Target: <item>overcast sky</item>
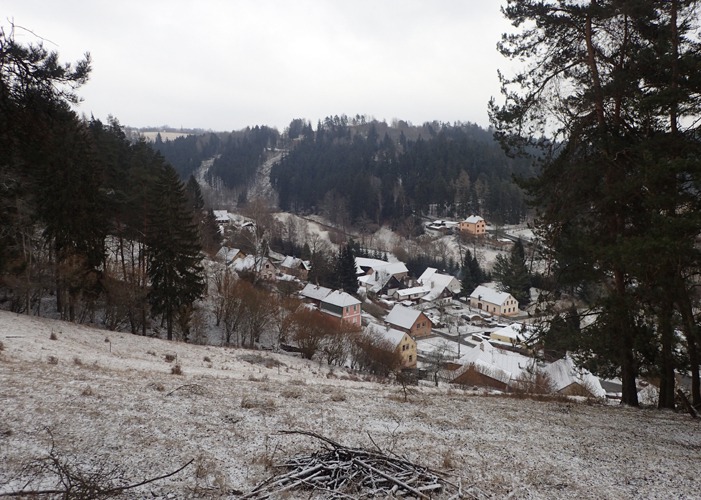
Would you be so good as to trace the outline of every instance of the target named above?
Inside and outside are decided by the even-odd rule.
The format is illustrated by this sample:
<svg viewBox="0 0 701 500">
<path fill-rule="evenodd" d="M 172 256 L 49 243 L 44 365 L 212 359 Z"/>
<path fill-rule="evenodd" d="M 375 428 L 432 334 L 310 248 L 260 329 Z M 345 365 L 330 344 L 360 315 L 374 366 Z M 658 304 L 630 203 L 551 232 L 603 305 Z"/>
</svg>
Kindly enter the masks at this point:
<svg viewBox="0 0 701 500">
<path fill-rule="evenodd" d="M 362 114 L 382 120 L 402 119 L 417 124 L 432 120 L 447 122 L 470 121 L 487 127 L 487 101 L 499 93 L 496 69 L 508 65 L 496 51 L 496 43 L 509 26 L 500 16 L 500 0 L 459 0 L 191 0 L 91 0 L 3 0 L 3 26 L 7 32 L 10 21 L 45 38 L 45 47 L 58 51 L 62 62 L 76 61 L 89 51 L 94 61 L 90 80 L 79 92 L 84 99 L 77 111 L 103 120 L 110 114 L 118 118 L 121 124 L 138 127 L 165 125 L 226 131 L 257 125 L 270 125 L 282 130 L 294 118 L 306 118 L 314 124 L 325 116 Z M 16 29 L 17 41 L 33 41 L 31 34 Z"/>
</svg>

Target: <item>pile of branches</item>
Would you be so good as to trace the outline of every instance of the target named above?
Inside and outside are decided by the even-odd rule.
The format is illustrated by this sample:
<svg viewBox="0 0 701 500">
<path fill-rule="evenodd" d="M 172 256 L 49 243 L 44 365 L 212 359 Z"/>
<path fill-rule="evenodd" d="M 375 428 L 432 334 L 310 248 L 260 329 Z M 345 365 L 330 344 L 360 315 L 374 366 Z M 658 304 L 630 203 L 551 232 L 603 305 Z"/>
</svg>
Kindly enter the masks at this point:
<svg viewBox="0 0 701 500">
<path fill-rule="evenodd" d="M 457 485 L 449 482 L 438 472 L 412 463 L 400 457 L 387 455 L 379 450 L 373 451 L 355 448 L 348 448 L 327 438 L 311 432 L 301 431 L 282 431 L 283 434 L 300 434 L 310 436 L 323 441 L 327 446 L 322 450 L 307 456 L 296 457 L 276 466 L 288 470 L 262 482 L 242 498 L 261 500 L 273 496 L 277 497 L 282 492 L 298 489 L 305 489 L 315 491 L 325 498 L 337 499 L 403 497 L 425 499 L 439 497 L 466 498 L 458 481 Z M 475 496 L 467 492 L 470 497 Z"/>
</svg>

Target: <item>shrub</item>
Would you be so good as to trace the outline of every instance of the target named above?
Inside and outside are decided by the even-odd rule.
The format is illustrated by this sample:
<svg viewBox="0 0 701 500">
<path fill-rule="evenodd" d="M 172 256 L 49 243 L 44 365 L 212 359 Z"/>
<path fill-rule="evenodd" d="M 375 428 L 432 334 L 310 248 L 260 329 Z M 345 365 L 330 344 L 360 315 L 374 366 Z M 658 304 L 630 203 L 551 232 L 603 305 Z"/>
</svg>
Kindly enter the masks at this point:
<svg viewBox="0 0 701 500">
<path fill-rule="evenodd" d="M 338 391 L 333 393 L 330 396 L 330 400 L 336 402 L 342 402 L 346 400 L 346 394 L 342 392 Z"/>
<path fill-rule="evenodd" d="M 1 340 L 0 342 L 0 352 L 4 350 L 5 347 L 3 342 Z"/>
<path fill-rule="evenodd" d="M 77 356 L 74 356 L 73 360 L 74 364 L 78 366 L 82 366 L 83 364 L 82 360 Z"/>
<path fill-rule="evenodd" d="M 170 363 L 176 361 L 177 357 L 176 355 L 170 354 L 166 354 L 164 357 L 165 361 Z"/>
<path fill-rule="evenodd" d="M 183 375 L 183 372 L 180 364 L 175 364 L 171 369 L 171 374 L 176 375 Z"/>
<path fill-rule="evenodd" d="M 57 365 L 59 360 L 58 359 L 56 356 L 51 356 L 48 356 L 47 360 L 49 364 L 56 365 Z"/>
<path fill-rule="evenodd" d="M 203 361 L 209 363 L 211 363 L 211 360 L 209 356 L 204 356 Z"/>
<path fill-rule="evenodd" d="M 51 339 L 49 340 L 57 340 L 58 338 L 55 332 L 52 330 L 49 338 Z"/>
</svg>

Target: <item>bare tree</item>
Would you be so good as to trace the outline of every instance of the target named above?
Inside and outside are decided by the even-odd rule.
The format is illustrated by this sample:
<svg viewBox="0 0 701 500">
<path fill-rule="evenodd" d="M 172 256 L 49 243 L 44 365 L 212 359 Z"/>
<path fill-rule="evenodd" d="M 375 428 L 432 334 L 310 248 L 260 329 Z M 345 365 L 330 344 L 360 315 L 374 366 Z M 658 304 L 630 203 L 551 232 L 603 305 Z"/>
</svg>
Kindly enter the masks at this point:
<svg viewBox="0 0 701 500">
<path fill-rule="evenodd" d="M 325 338 L 336 333 L 337 327 L 332 319 L 328 316 L 318 311 L 305 308 L 301 308 L 293 314 L 293 337 L 305 359 L 312 359 L 322 345 Z"/>
</svg>

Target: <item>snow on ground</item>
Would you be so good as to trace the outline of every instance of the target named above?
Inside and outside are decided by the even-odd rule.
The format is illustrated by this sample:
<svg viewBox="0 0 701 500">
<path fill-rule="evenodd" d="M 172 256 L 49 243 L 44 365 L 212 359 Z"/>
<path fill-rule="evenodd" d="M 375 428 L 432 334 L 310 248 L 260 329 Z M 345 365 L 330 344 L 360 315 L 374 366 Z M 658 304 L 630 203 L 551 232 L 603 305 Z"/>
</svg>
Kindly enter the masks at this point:
<svg viewBox="0 0 701 500">
<path fill-rule="evenodd" d="M 197 346 L 90 328 L 0 311 L 0 494 L 12 491 L 39 472 L 25 467 L 49 452 L 53 434 L 54 452 L 72 463 L 94 467 L 114 465 L 130 483 L 171 472 L 194 458 L 194 463 L 172 477 L 128 491 L 127 498 L 228 498 L 249 490 L 276 471 L 269 466 L 294 455 L 319 449 L 320 444 L 304 436 L 281 435 L 277 431 L 298 429 L 313 431 L 350 446 L 373 447 L 369 436 L 382 447 L 408 459 L 448 473 L 478 493 L 477 498 L 699 498 L 698 472 L 701 468 L 701 424 L 683 414 L 561 401 L 539 402 L 481 395 L 478 391 L 426 386 L 416 388 L 405 403 L 399 386 L 372 382 L 350 373 L 285 355 L 208 346 Z M 55 486 L 46 478 L 29 486 L 46 488 Z M 309 498 L 307 492 L 295 492 L 287 498 Z M 171 374 L 175 362 L 182 367 L 183 375 Z"/>
</svg>

